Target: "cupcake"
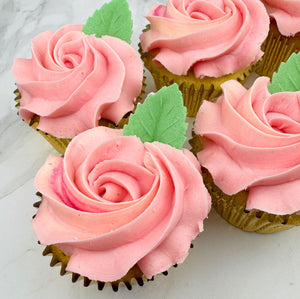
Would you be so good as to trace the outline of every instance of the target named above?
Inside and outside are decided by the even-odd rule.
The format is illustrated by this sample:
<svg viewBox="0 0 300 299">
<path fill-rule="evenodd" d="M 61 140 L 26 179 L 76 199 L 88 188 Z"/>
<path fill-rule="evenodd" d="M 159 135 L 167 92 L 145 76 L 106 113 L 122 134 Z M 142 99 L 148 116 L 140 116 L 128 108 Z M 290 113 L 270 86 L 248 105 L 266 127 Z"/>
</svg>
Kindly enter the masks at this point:
<svg viewBox="0 0 300 299">
<path fill-rule="evenodd" d="M 91 17 L 84 26 L 80 25 L 67 25 L 55 31 L 47 31 L 40 34 L 32 40 L 32 59 L 16 59 L 12 69 L 18 90 L 16 91 L 20 118 L 25 120 L 28 124 L 39 131 L 59 152 L 64 153 L 66 146 L 73 137 L 86 130 L 101 125 L 122 127 L 124 119 L 134 108 L 137 100 L 142 91 L 143 81 L 143 65 L 138 53 L 129 45 L 132 29 L 131 15 L 126 0 L 113 0 L 110 4 L 106 4 Z M 112 26 L 106 26 L 111 18 L 103 18 L 106 14 L 111 16 L 112 10 L 117 20 Z"/>
<path fill-rule="evenodd" d="M 177 0 L 169 0 L 166 5 L 154 5 L 147 16 L 150 26 L 140 35 L 140 52 L 146 68 L 151 72 L 157 88 L 177 82 L 182 92 L 188 116 L 195 116 L 201 104 L 203 99 L 211 100 L 220 95 L 222 91 L 220 85 L 230 79 L 235 79 L 243 83 L 252 72 L 255 64 L 263 54 L 260 48 L 268 33 L 269 19 L 264 5 L 258 0 L 250 0 L 201 2 L 194 0 L 189 1 Z"/>
<path fill-rule="evenodd" d="M 258 77 L 250 89 L 246 90 L 241 84 L 234 80 L 230 80 L 222 85 L 223 95 L 214 103 L 205 101 L 198 112 L 195 122 L 195 134 L 200 137 L 202 148 L 197 154 L 200 163 L 205 170 L 205 183 L 212 197 L 213 205 L 219 214 L 230 223 L 246 231 L 254 231 L 262 233 L 272 233 L 288 229 L 300 224 L 300 127 L 300 53 L 292 55 L 289 61 L 280 68 L 278 74 L 274 76 L 271 85 L 268 77 Z"/>
<path fill-rule="evenodd" d="M 130 116 L 129 124 L 122 129 L 113 129 L 102 126 L 87 130 L 73 138 L 66 150 L 64 157 L 50 156 L 35 178 L 35 186 L 42 196 L 42 201 L 32 223 L 39 242 L 47 246 L 45 254 L 51 252 L 54 256 L 53 264 L 62 262 L 62 275 L 66 270 L 73 273 L 73 277 L 83 276 L 87 285 L 92 281 L 97 281 L 100 289 L 106 284 L 111 284 L 115 291 L 122 281 L 130 289 L 133 278 L 141 285 L 144 278 L 150 279 L 157 274 L 165 272 L 172 266 L 182 263 L 187 256 L 192 241 L 203 229 L 203 221 L 207 216 L 210 209 L 211 199 L 203 183 L 198 161 L 189 151 L 181 149 L 185 139 L 184 134 L 188 125 L 184 122 L 187 110 L 182 106 L 182 98 L 177 86 L 173 85 L 165 88 L 147 98 L 144 104 L 139 105 L 135 113 Z M 154 109 L 160 109 L 160 116 L 155 115 L 155 121 L 149 116 Z M 173 120 L 173 128 L 169 127 L 166 121 L 166 114 Z"/>
<path fill-rule="evenodd" d="M 271 77 L 273 72 L 277 71 L 281 62 L 286 62 L 289 57 L 293 52 L 298 53 L 300 48 L 300 1 L 286 0 L 276 1 L 278 0 L 262 0 L 270 16 L 270 29 L 269 34 L 265 42 L 263 43 L 262 48 L 264 52 L 264 55 L 257 65 L 256 72 L 260 75 Z"/>
</svg>

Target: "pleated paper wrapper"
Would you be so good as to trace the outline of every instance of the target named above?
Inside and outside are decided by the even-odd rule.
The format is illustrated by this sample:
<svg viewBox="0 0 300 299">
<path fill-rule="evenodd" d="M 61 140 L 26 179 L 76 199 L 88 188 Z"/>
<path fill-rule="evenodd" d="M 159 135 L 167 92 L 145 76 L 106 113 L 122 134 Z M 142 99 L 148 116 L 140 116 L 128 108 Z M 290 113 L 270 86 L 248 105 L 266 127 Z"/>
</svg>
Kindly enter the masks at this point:
<svg viewBox="0 0 300 299">
<path fill-rule="evenodd" d="M 292 53 L 298 53 L 300 48 L 300 32 L 292 37 L 286 37 L 280 34 L 277 27 L 276 23 L 273 19 L 270 25 L 270 29 L 269 34 L 262 46 L 262 50 L 265 52 L 261 60 L 256 64 L 255 69 L 256 73 L 262 76 L 267 76 L 271 79 L 274 72 L 277 72 L 281 62 L 286 62 Z"/>
</svg>

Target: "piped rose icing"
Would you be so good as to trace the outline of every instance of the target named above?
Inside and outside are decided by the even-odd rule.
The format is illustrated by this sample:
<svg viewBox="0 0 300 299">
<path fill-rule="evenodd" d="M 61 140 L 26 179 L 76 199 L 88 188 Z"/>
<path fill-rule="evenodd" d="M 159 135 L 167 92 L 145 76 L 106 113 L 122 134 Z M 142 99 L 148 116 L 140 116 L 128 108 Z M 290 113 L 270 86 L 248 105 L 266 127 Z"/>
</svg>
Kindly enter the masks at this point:
<svg viewBox="0 0 300 299">
<path fill-rule="evenodd" d="M 210 197 L 204 186 L 197 159 L 187 150 L 182 151 L 160 142 L 143 143 L 135 136 L 122 136 L 122 130 L 115 130 L 104 127 L 97 127 L 80 134 L 73 139 L 67 148 L 64 158 L 51 156 L 46 162 L 36 177 L 35 186 L 43 195 L 42 203 L 33 222 L 34 231 L 42 244 L 54 244 L 70 256 L 67 270 L 86 276 L 91 279 L 103 281 L 113 281 L 123 277 L 133 265 L 137 264 L 148 278 L 167 269 L 174 264 L 183 262 L 188 253 L 191 242 L 203 228 L 203 220 L 207 217 L 210 207 Z"/>
<path fill-rule="evenodd" d="M 200 135 L 203 145 L 203 150 L 198 153 L 200 164 L 209 170 L 213 177 L 215 183 L 225 193 L 231 195 L 243 190 L 249 190 L 246 208 L 249 210 L 256 209 L 279 215 L 290 214 L 300 211 L 300 92 L 279 92 L 271 95 L 268 90 L 269 77 L 261 77 L 256 80 L 251 88 L 247 90 L 237 82 L 232 80 L 228 81 L 222 85 L 223 94 L 215 104 L 205 101 L 198 112 L 195 124 L 195 133 Z"/>
<path fill-rule="evenodd" d="M 264 3 L 269 14 L 272 17 L 276 20 L 277 26 L 281 34 L 287 36 L 293 36 L 299 32 L 300 32 L 300 0 L 262 0 L 263 4 Z"/>
<path fill-rule="evenodd" d="M 263 4 L 256 0 L 220 0 L 216 1 L 188 0 L 169 0 L 166 5 L 154 5 L 147 16 L 151 26 L 150 30 L 143 33 L 140 38 L 143 51 L 152 51 L 155 62 L 164 66 L 171 72 L 178 75 L 186 75 L 190 69 L 193 69 L 195 76 L 200 77 L 206 76 L 213 77 L 218 77 L 241 70 L 256 62 L 263 54 L 260 47 L 267 36 L 269 28 L 269 17 Z"/>
<path fill-rule="evenodd" d="M 49 31 L 41 33 L 32 40 L 32 59 L 16 59 L 13 66 L 13 73 L 22 96 L 19 115 L 28 122 L 35 115 L 40 116 L 38 128 L 59 138 L 71 138 L 83 131 L 98 125 L 99 119 L 104 118 L 112 121 L 117 124 L 126 113 L 133 110 L 135 99 L 141 91 L 143 76 L 143 68 L 142 63 L 136 51 L 125 42 L 117 38 L 109 36 L 97 38 L 93 35 L 87 35 L 81 32 L 82 25 L 68 25 L 55 32 Z"/>
</svg>

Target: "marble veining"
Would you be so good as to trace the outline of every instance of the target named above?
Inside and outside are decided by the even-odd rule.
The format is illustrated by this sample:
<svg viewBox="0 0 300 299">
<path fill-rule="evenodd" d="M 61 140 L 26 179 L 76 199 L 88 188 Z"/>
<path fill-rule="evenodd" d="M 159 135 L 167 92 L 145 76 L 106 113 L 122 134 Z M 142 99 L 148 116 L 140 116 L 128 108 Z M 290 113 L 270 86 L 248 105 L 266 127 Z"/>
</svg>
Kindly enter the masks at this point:
<svg viewBox="0 0 300 299">
<path fill-rule="evenodd" d="M 0 262 L 0 297 L 16 299 L 57 298 L 166 298 L 260 298 L 267 296 L 273 298 L 299 298 L 300 288 L 299 280 L 300 274 L 300 228 L 273 235 L 261 235 L 243 232 L 229 225 L 213 212 L 205 223 L 205 231 L 194 242 L 194 247 L 186 261 L 178 267 L 170 269 L 168 276 L 158 275 L 154 281 L 147 283 L 142 287 L 135 285 L 131 292 L 122 287 L 116 295 L 109 287 L 99 293 L 95 285 L 85 288 L 82 281 L 72 284 L 70 275 L 59 276 L 59 267 L 49 268 L 50 257 L 42 257 L 43 246 L 39 245 L 32 230 L 30 220 L 37 210 L 31 205 L 37 200 L 33 184 L 34 176 L 49 154 L 58 154 L 39 134 L 30 128 L 17 116 L 13 92 L 16 87 L 11 72 L 11 67 L 16 57 L 30 58 L 30 40 L 42 31 L 55 30 L 66 24 L 75 23 L 84 23 L 89 16 L 106 1 L 103 0 L 0 0 L 0 171 L 0 227 L 1 231 Z M 132 13 L 134 23 L 132 43 L 136 50 L 140 33 L 148 22 L 144 17 L 154 3 L 166 3 L 166 0 L 159 1 L 149 0 L 128 0 Z M 154 86 L 147 71 L 148 83 L 147 91 L 151 91 Z"/>
</svg>

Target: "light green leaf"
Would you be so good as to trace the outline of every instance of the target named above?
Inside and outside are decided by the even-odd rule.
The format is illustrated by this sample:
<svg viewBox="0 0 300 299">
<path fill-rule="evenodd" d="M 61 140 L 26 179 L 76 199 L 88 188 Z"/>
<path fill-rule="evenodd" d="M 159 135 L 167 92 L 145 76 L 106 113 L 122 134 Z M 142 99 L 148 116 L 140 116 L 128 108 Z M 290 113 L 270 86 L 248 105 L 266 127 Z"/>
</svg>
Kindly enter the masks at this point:
<svg viewBox="0 0 300 299">
<path fill-rule="evenodd" d="M 88 35 L 94 34 L 99 38 L 105 35 L 107 35 L 119 38 L 125 41 L 130 44 L 131 43 L 132 27 L 133 25 L 131 17 L 131 13 L 129 9 L 129 6 L 126 0 L 113 0 L 110 2 L 105 4 L 98 10 L 96 10 L 92 17 L 89 18 L 86 23 L 81 30 Z"/>
<path fill-rule="evenodd" d="M 275 72 L 273 73 L 272 80 L 268 87 L 270 93 L 272 94 L 285 91 L 293 92 L 298 91 L 300 90 L 300 51 L 298 54 L 294 53 L 290 56 L 286 63 L 281 63 L 277 73 Z"/>
<path fill-rule="evenodd" d="M 186 139 L 185 135 L 188 125 L 185 121 L 186 117 L 186 107 L 183 106 L 183 101 L 181 92 L 180 92 L 177 84 L 174 84 L 168 87 L 164 87 L 154 94 L 150 94 L 147 98 L 144 103 L 138 106 L 135 113 L 130 116 L 129 124 L 124 127 L 123 134 L 125 136 L 135 135 L 140 138 L 142 142 L 151 142 L 156 141 L 168 144 L 178 149 L 181 149 Z"/>
</svg>

